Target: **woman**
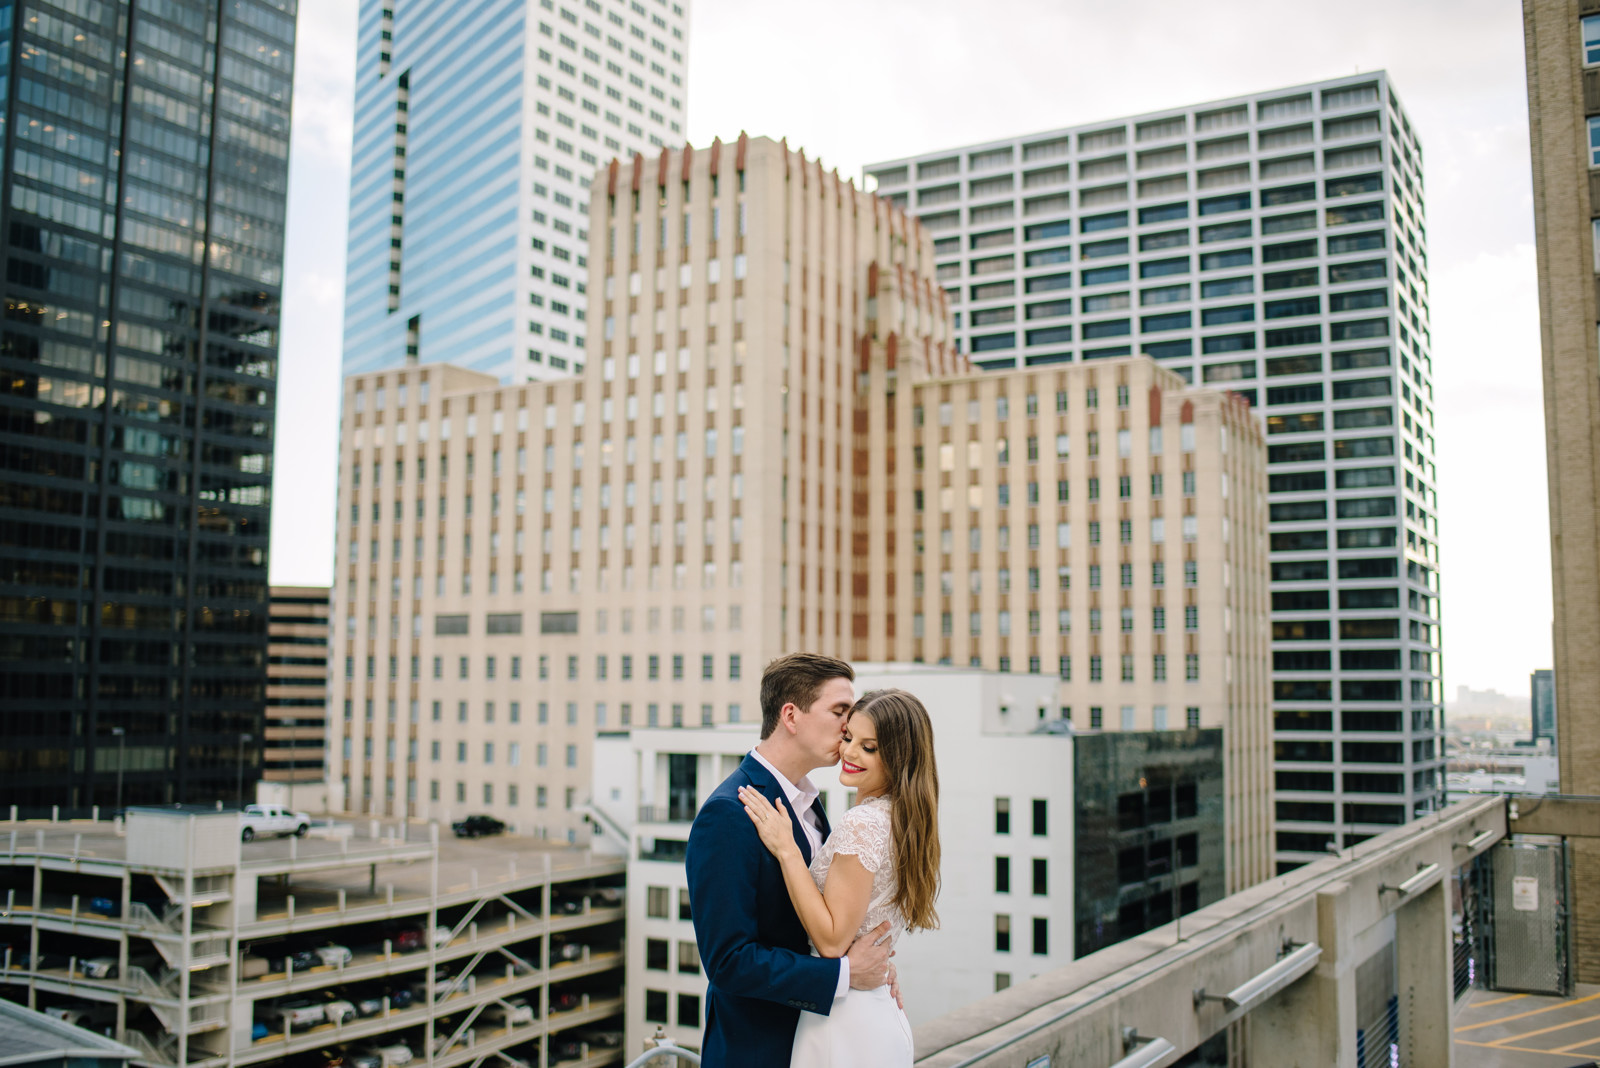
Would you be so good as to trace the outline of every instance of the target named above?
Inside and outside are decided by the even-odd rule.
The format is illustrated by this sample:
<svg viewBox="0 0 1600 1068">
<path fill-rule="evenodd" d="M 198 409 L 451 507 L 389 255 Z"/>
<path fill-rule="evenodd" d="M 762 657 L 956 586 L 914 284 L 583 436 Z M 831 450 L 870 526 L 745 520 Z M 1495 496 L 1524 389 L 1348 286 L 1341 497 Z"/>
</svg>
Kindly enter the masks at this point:
<svg viewBox="0 0 1600 1068">
<path fill-rule="evenodd" d="M 886 689 L 867 693 L 852 707 L 842 745 L 840 783 L 857 791 L 857 801 L 813 859 L 808 871 L 796 842 L 791 819 L 780 798 L 776 808 L 758 792 L 745 787 L 739 794 L 765 845 L 779 860 L 791 900 L 817 955 L 841 958 L 855 939 L 887 920 L 891 945 L 902 931 L 937 927 L 934 903 L 939 888 L 938 785 L 930 718 L 920 700 L 902 690 Z M 802 1011 L 792 1050 L 791 1068 L 910 1068 L 913 1055 L 910 1024 L 885 987 L 867 991 L 854 990 L 835 1000 L 828 1016 Z"/>
</svg>

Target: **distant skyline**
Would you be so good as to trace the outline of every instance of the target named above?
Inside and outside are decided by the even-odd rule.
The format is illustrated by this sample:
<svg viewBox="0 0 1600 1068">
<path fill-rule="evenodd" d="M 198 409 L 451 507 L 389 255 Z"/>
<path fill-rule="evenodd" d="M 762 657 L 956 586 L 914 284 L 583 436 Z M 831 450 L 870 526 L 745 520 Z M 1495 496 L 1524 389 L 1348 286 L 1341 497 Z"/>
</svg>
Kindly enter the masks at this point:
<svg viewBox="0 0 1600 1068">
<path fill-rule="evenodd" d="M 858 182 L 865 162 L 1386 67 L 1417 126 L 1426 160 L 1441 524 L 1445 693 L 1461 685 L 1526 696 L 1532 669 L 1549 666 L 1551 601 L 1537 301 L 1520 5 L 1496 2 L 1394 4 L 1355 0 L 1334 10 L 1251 1 L 1121 7 L 1000 0 L 980 8 L 950 0 L 857 4 L 823 0 L 797 20 L 790 9 L 701 0 L 690 7 L 688 140 L 697 145 L 744 131 L 787 139 Z M 274 583 L 330 582 L 356 0 L 324 0 L 301 8 L 291 178 L 272 566 Z"/>
</svg>

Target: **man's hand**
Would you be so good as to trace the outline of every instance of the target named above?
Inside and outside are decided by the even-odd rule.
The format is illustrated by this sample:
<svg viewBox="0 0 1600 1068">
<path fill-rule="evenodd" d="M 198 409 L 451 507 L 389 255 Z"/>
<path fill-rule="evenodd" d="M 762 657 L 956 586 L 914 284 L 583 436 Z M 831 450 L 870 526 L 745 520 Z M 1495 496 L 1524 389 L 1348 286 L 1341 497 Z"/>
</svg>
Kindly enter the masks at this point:
<svg viewBox="0 0 1600 1068">
<path fill-rule="evenodd" d="M 888 944 L 879 944 L 879 940 L 887 937 L 890 929 L 889 921 L 885 921 L 855 941 L 846 954 L 850 964 L 850 985 L 851 989 L 870 990 L 883 986 L 888 979 L 889 959 L 894 953 Z"/>
</svg>

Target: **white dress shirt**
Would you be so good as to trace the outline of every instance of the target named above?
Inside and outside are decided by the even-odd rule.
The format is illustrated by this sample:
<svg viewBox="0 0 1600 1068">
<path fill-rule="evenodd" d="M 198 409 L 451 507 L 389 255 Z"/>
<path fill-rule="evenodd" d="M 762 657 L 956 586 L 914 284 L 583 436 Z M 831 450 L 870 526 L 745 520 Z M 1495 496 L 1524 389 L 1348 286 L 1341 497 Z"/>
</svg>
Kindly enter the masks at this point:
<svg viewBox="0 0 1600 1068">
<path fill-rule="evenodd" d="M 752 749 L 750 755 L 771 773 L 779 785 L 791 810 L 799 820 L 802 831 L 806 838 L 813 858 L 822 847 L 821 823 L 815 807 L 820 792 L 807 776 L 802 778 L 799 784 L 793 783 L 781 772 L 757 749 Z M 839 978 L 835 998 L 844 996 L 849 989 L 850 965 L 848 957 L 841 957 Z"/>
</svg>

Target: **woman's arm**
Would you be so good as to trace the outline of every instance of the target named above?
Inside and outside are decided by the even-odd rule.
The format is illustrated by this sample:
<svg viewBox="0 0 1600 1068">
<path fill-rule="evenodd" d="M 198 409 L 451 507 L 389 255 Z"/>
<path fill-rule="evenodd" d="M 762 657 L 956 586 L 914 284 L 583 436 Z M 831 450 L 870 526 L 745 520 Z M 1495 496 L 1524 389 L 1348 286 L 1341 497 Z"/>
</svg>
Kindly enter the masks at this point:
<svg viewBox="0 0 1600 1068">
<path fill-rule="evenodd" d="M 794 839 L 791 820 L 780 798 L 776 808 L 758 791 L 745 787 L 740 790 L 740 798 L 757 829 L 762 841 L 778 860 L 792 904 L 814 947 L 823 957 L 842 957 L 848 951 L 865 916 L 870 901 L 873 876 L 854 854 L 837 854 L 830 867 L 824 890 L 819 892 Z"/>
</svg>

